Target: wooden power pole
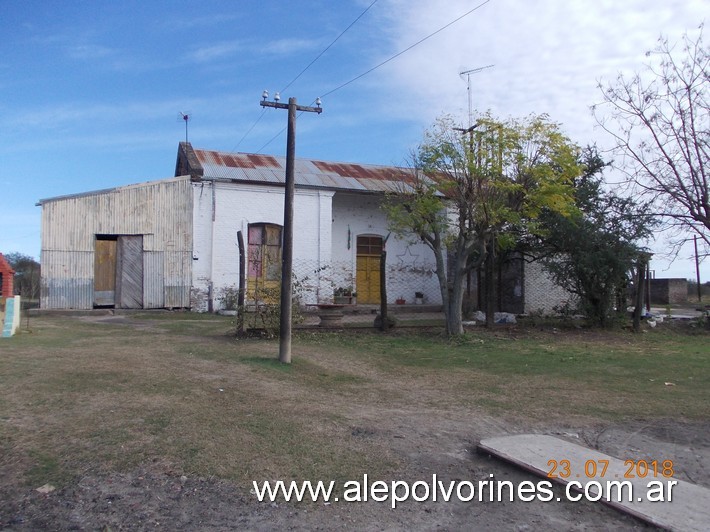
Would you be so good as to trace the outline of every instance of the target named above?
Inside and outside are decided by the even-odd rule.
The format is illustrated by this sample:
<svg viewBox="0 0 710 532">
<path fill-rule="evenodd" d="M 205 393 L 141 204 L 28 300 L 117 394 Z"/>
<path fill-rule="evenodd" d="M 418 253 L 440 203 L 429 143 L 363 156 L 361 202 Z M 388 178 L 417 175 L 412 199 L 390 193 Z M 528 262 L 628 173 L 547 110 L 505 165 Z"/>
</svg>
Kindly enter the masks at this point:
<svg viewBox="0 0 710 532">
<path fill-rule="evenodd" d="M 270 107 L 288 110 L 287 152 L 286 157 L 285 192 L 283 232 L 281 282 L 280 299 L 280 328 L 279 361 L 287 364 L 291 364 L 291 350 L 292 292 L 293 250 L 293 218 L 294 210 L 293 206 L 295 189 L 295 153 L 296 115 L 297 111 L 321 113 L 320 99 L 316 100 L 317 107 L 298 106 L 296 98 L 291 97 L 288 104 L 280 104 L 277 92 L 273 102 L 266 101 L 269 92 L 264 91 L 260 105 L 264 107 Z"/>
</svg>

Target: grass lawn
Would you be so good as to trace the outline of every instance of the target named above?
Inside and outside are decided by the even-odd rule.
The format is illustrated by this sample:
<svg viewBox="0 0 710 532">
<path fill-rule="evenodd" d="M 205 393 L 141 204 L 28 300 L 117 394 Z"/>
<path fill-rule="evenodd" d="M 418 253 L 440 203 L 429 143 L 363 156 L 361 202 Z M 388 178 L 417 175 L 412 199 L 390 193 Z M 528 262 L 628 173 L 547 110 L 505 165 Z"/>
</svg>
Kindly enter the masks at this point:
<svg viewBox="0 0 710 532">
<path fill-rule="evenodd" d="M 293 365 L 285 366 L 277 363 L 278 341 L 234 340 L 230 318 L 176 313 L 83 318 L 47 317 L 33 319 L 30 330 L 0 341 L 0 473 L 33 488 L 48 482 L 61 486 L 88 474 L 126 470 L 143 463 L 159 463 L 179 473 L 228 479 L 247 487 L 253 479 L 352 479 L 366 471 L 373 476 L 385 477 L 400 466 L 402 457 L 371 436 L 377 431 L 397 435 L 397 412 L 420 412 L 424 421 L 451 416 L 488 416 L 512 423 L 542 425 L 673 418 L 707 421 L 710 417 L 710 334 L 662 327 L 640 334 L 586 330 L 541 330 L 521 327 L 478 330 L 455 342 L 444 338 L 437 329 L 401 329 L 388 334 L 358 331 L 335 333 L 299 331 L 293 341 Z"/>
</svg>

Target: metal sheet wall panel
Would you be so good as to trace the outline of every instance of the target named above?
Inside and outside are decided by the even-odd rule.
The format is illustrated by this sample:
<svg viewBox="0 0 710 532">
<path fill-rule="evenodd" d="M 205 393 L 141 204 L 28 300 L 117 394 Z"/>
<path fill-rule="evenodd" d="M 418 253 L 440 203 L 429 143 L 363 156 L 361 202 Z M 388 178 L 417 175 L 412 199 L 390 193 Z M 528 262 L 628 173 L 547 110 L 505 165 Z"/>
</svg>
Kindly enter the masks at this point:
<svg viewBox="0 0 710 532">
<path fill-rule="evenodd" d="M 116 306 L 120 308 L 138 309 L 143 307 L 143 240 L 142 236 L 120 236 L 118 240 L 117 275 L 116 298 Z"/>
<path fill-rule="evenodd" d="M 52 251 L 42 250 L 41 257 L 42 280 L 41 287 L 41 299 L 40 304 L 42 308 L 69 309 L 90 309 L 93 305 L 93 278 L 94 252 L 78 252 Z M 44 271 L 53 272 L 52 276 L 47 276 Z"/>
<path fill-rule="evenodd" d="M 165 306 L 164 289 L 164 252 L 153 252 L 147 251 L 143 253 L 144 269 L 143 298 L 144 308 L 162 308 Z"/>
<path fill-rule="evenodd" d="M 185 308 L 190 306 L 190 294 L 192 271 L 192 253 L 180 252 L 166 252 L 164 269 L 165 275 L 165 301 L 164 306 L 168 308 Z"/>
<path fill-rule="evenodd" d="M 192 235 L 192 196 L 189 178 L 182 177 L 172 179 L 122 187 L 106 192 L 42 201 L 42 249 L 68 251 L 93 251 L 95 234 L 120 235 L 154 235 L 152 239 L 146 241 L 146 250 L 161 251 L 178 242 L 188 242 L 191 246 L 191 239 L 183 239 L 184 235 Z"/>
</svg>

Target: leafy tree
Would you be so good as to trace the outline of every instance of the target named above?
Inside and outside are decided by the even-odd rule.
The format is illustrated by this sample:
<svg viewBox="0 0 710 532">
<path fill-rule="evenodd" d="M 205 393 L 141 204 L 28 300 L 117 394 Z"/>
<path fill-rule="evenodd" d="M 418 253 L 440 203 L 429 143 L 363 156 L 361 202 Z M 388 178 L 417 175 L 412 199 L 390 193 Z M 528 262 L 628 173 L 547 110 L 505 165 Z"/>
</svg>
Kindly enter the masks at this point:
<svg viewBox="0 0 710 532">
<path fill-rule="evenodd" d="M 595 148 L 586 148 L 580 161 L 585 170 L 574 182 L 574 194 L 576 211 L 569 216 L 562 216 L 555 212 L 547 211 L 541 215 L 537 241 L 532 245 L 538 250 L 545 250 L 548 254 L 541 259 L 555 282 L 579 298 L 581 309 L 589 319 L 605 327 L 613 314 L 614 296 L 625 294 L 628 282 L 628 273 L 632 271 L 642 249 L 637 242 L 650 236 L 656 223 L 655 218 L 649 214 L 646 205 L 636 203 L 634 199 L 620 196 L 603 188 L 602 171 L 608 165 L 602 159 Z M 625 313 L 625 305 L 617 310 Z"/>
<path fill-rule="evenodd" d="M 578 173 L 577 150 L 546 116 L 532 116 L 523 120 L 499 121 L 485 114 L 466 135 L 459 134 L 450 116 L 440 119 L 426 135 L 424 141 L 413 157 L 414 175 L 410 191 L 396 196 L 386 205 L 391 229 L 399 235 L 411 235 L 427 244 L 434 253 L 437 273 L 449 336 L 462 334 L 462 306 L 465 280 L 468 272 L 481 266 L 497 247 L 504 247 L 515 241 L 511 234 L 522 225 L 534 231 L 535 221 L 544 208 L 563 213 L 571 203 L 570 182 Z"/>
<path fill-rule="evenodd" d="M 15 272 L 14 281 L 14 288 L 15 292 L 29 299 L 38 299 L 40 288 L 40 264 L 31 257 L 17 252 L 3 255 Z"/>
<path fill-rule="evenodd" d="M 681 50 L 669 45 L 668 40 L 662 36 L 656 49 L 646 54 L 653 59 L 642 72 L 629 77 L 620 74 L 614 83 L 601 87 L 604 101 L 593 108 L 597 121 L 615 139 L 617 152 L 621 155 L 620 169 L 624 171 L 633 187 L 645 196 L 655 213 L 663 217 L 671 229 L 671 240 L 677 252 L 689 233 L 695 234 L 704 241 L 706 253 L 710 247 L 710 196 L 708 186 L 708 143 L 710 139 L 710 118 L 708 98 L 710 51 L 702 42 L 702 25 L 697 38 L 693 39 L 686 34 L 683 38 Z"/>
</svg>

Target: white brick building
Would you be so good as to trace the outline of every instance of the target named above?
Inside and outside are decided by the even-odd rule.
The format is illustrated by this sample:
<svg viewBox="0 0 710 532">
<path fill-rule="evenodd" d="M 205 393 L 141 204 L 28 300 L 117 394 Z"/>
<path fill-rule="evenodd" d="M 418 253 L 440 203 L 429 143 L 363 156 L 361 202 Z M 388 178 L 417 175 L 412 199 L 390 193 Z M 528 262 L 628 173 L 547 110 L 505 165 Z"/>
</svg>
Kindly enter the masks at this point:
<svg viewBox="0 0 710 532">
<path fill-rule="evenodd" d="M 175 178 L 42 200 L 42 307 L 47 308 L 91 308 L 96 307 L 141 308 L 188 307 L 199 312 L 220 309 L 223 290 L 239 286 L 239 232 L 244 240 L 247 299 L 259 298 L 259 292 L 279 284 L 284 195 L 285 158 L 250 154 L 232 154 L 193 149 L 189 143 L 179 143 Z M 400 297 L 413 304 L 416 292 L 425 292 L 427 303 L 440 303 L 432 252 L 425 246 L 389 237 L 387 219 L 380 207 L 385 192 L 399 192 L 410 178 L 410 172 L 402 168 L 325 162 L 298 159 L 296 163 L 294 211 L 294 273 L 299 283 L 302 303 L 332 302 L 335 289 L 356 291 L 358 303 L 379 304 L 380 252 L 386 241 L 388 281 L 392 276 L 391 303 Z"/>
<path fill-rule="evenodd" d="M 242 236 L 245 259 L 247 301 L 269 299 L 269 291 L 279 285 L 284 196 L 285 158 L 250 154 L 234 154 L 195 149 L 188 143 L 179 143 L 175 178 L 42 200 L 42 308 L 88 309 L 98 307 L 133 308 L 190 308 L 196 311 L 215 311 L 223 306 L 223 294 L 239 286 L 240 259 L 238 235 Z M 380 254 L 385 246 L 388 304 L 401 300 L 414 304 L 416 295 L 423 295 L 425 304 L 442 303 L 432 252 L 426 245 L 399 239 L 389 233 L 387 217 L 381 207 L 385 194 L 406 190 L 412 178 L 411 171 L 402 168 L 298 159 L 295 166 L 294 231 L 294 276 L 302 304 L 332 302 L 336 292 L 357 292 L 357 304 L 379 304 Z M 538 265 L 521 263 L 498 277 L 499 309 L 516 312 L 547 311 L 569 298 L 567 293 L 552 284 Z"/>
<path fill-rule="evenodd" d="M 355 291 L 359 304 L 379 304 L 380 252 L 386 241 L 388 281 L 398 289 L 387 292 L 390 304 L 400 297 L 413 304 L 415 292 L 424 292 L 429 303 L 440 303 L 432 252 L 422 244 L 412 244 L 389 236 L 387 219 L 381 207 L 385 192 L 397 192 L 411 177 L 409 171 L 402 168 L 317 161 L 298 159 L 295 166 L 294 231 L 294 275 L 301 288 L 300 294 L 302 303 L 332 302 L 335 289 Z M 196 310 L 213 310 L 220 306 L 220 296 L 226 288 L 237 287 L 239 270 L 238 235 L 240 231 L 245 244 L 247 268 L 247 295 L 258 299 L 254 291 L 262 287 L 274 287 L 280 272 L 280 234 L 283 221 L 285 158 L 250 154 L 230 154 L 194 149 L 189 144 L 181 143 L 176 166 L 176 175 L 189 175 L 193 184 L 193 251 L 191 307 Z"/>
</svg>

